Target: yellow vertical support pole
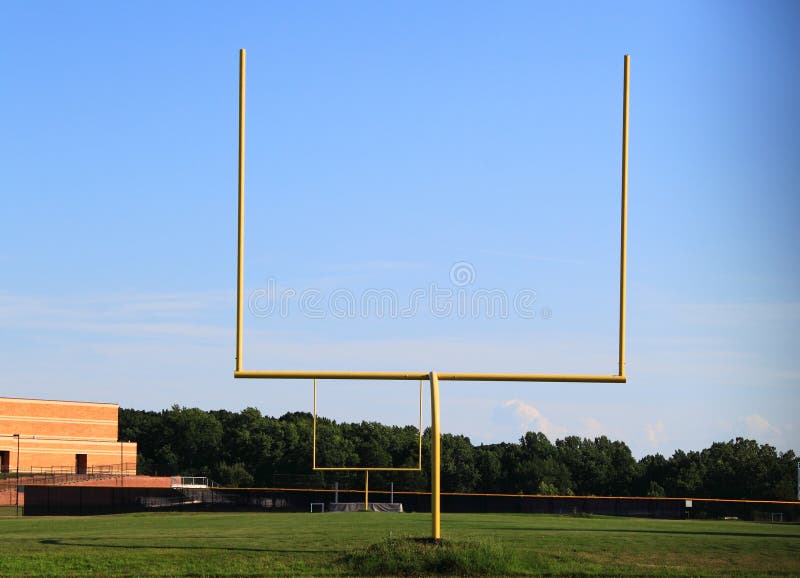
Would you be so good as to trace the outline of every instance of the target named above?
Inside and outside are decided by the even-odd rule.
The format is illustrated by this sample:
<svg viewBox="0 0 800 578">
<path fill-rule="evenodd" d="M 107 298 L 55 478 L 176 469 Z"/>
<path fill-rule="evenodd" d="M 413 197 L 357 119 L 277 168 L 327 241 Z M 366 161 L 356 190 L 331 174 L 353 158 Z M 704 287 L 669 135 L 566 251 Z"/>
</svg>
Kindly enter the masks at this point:
<svg viewBox="0 0 800 578">
<path fill-rule="evenodd" d="M 423 411 L 422 406 L 422 396 L 423 380 L 420 380 L 419 385 L 419 397 L 420 401 L 419 416 L 419 437 L 418 444 L 419 442 L 418 455 L 418 466 L 421 471 L 422 467 L 422 415 Z"/>
<path fill-rule="evenodd" d="M 241 371 L 242 365 L 243 298 L 244 250 L 244 182 L 245 160 L 245 88 L 246 66 L 246 49 L 240 49 L 240 58 L 239 101 L 239 139 L 238 162 L 238 244 L 237 267 L 237 315 L 236 338 L 236 353 L 235 368 L 237 372 Z"/>
<path fill-rule="evenodd" d="M 440 440 L 440 426 L 439 419 L 440 415 L 439 392 L 439 384 L 437 372 L 431 372 L 429 377 L 431 392 L 431 502 L 432 524 L 432 540 L 437 541 L 441 540 L 440 517 L 440 455 L 441 451 Z"/>
<path fill-rule="evenodd" d="M 369 510 L 369 500 L 368 496 L 369 490 L 369 470 L 365 470 L 365 497 L 364 510 L 367 511 Z"/>
<path fill-rule="evenodd" d="M 313 469 L 316 469 L 316 425 L 317 403 L 317 381 L 315 378 L 313 381 L 313 424 L 312 426 L 313 430 L 312 461 L 313 465 Z"/>
<path fill-rule="evenodd" d="M 619 376 L 625 376 L 625 327 L 626 311 L 625 307 L 626 299 L 626 270 L 627 262 L 626 255 L 627 233 L 627 204 L 628 182 L 628 144 L 629 122 L 629 74 L 630 56 L 626 54 L 624 58 L 624 68 L 622 146 L 621 206 L 621 235 L 620 258 L 620 282 L 619 355 Z"/>
</svg>

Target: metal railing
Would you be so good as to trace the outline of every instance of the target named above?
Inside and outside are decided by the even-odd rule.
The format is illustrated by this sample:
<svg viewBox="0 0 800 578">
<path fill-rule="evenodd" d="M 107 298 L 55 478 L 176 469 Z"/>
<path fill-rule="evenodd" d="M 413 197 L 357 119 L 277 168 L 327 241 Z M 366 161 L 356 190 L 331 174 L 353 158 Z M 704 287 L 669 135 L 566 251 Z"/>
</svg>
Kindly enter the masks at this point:
<svg viewBox="0 0 800 578">
<path fill-rule="evenodd" d="M 136 462 L 130 462 L 119 464 L 86 466 L 85 472 L 77 472 L 75 466 L 56 466 L 21 468 L 17 472 L 14 468 L 0 474 L 0 492 L 4 491 L 15 490 L 18 485 L 35 484 L 54 485 L 74 483 L 83 481 L 136 475 Z"/>
<path fill-rule="evenodd" d="M 171 488 L 213 488 L 219 485 L 207 477 L 201 476 L 173 476 L 171 479 Z"/>
</svg>

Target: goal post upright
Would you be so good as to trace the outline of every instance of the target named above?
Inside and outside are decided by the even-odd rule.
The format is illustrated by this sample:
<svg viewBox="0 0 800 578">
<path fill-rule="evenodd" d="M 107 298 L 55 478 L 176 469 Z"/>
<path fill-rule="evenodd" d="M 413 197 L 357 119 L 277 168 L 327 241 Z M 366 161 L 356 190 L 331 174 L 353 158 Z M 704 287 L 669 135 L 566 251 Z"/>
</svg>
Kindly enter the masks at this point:
<svg viewBox="0 0 800 578">
<path fill-rule="evenodd" d="M 365 380 L 427 380 L 430 386 L 431 398 L 431 491 L 432 539 L 441 540 L 440 521 L 440 486 L 441 452 L 439 381 L 547 382 L 576 383 L 625 383 L 627 379 L 625 375 L 627 235 L 629 100 L 629 77 L 630 57 L 627 53 L 624 57 L 622 124 L 621 198 L 619 296 L 618 371 L 616 375 L 580 374 L 488 373 L 405 371 L 320 371 L 298 370 L 243 370 L 244 247 L 245 139 L 245 114 L 246 50 L 240 48 L 238 168 L 238 207 L 236 351 L 234 378 L 267 379 L 314 379 L 313 470 L 365 470 L 365 488 L 368 492 L 368 470 L 421 470 L 421 427 L 420 432 L 419 468 L 330 468 L 316 467 L 316 380 L 323 379 Z M 800 480 L 800 463 L 798 463 L 798 475 Z M 420 421 L 423 413 L 420 406 Z"/>
<path fill-rule="evenodd" d="M 627 262 L 627 204 L 628 182 L 628 144 L 629 122 L 629 81 L 630 55 L 626 54 L 624 58 L 623 87 L 622 129 L 621 194 L 620 245 L 620 272 L 619 295 L 619 343 L 618 347 L 619 361 L 618 376 L 625 376 L 625 331 L 626 309 L 626 284 Z"/>
<path fill-rule="evenodd" d="M 440 513 L 440 488 L 441 466 L 441 444 L 440 419 L 439 379 L 437 373 L 432 371 L 429 376 L 431 396 L 431 504 L 432 526 L 432 536 L 433 540 L 437 541 L 441 539 Z"/>
<path fill-rule="evenodd" d="M 241 48 L 240 53 L 239 98 L 238 154 L 238 226 L 237 249 L 237 310 L 236 333 L 236 354 L 235 363 L 236 373 L 242 370 L 243 329 L 243 308 L 244 276 L 244 209 L 245 144 L 245 102 L 246 70 L 246 50 Z"/>
</svg>

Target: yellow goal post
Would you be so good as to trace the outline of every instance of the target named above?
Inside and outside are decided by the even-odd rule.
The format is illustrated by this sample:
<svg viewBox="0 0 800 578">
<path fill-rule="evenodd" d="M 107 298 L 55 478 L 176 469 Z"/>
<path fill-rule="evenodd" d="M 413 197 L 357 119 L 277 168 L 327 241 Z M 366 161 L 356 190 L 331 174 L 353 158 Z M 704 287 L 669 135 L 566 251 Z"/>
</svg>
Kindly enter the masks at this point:
<svg viewBox="0 0 800 578">
<path fill-rule="evenodd" d="M 430 383 L 431 399 L 431 488 L 432 540 L 441 540 L 440 515 L 440 432 L 439 381 L 550 382 L 617 383 L 626 383 L 625 366 L 626 286 L 627 256 L 628 154 L 629 115 L 629 83 L 630 55 L 624 55 L 623 78 L 622 134 L 621 201 L 619 273 L 618 369 L 616 374 L 607 375 L 587 374 L 485 373 L 414 371 L 244 370 L 243 365 L 244 249 L 245 179 L 245 112 L 246 50 L 241 48 L 239 56 L 240 71 L 239 80 L 238 196 L 237 296 L 236 345 L 234 378 L 267 379 L 312 379 L 395 380 L 426 380 Z M 366 474 L 368 484 L 368 468 Z"/>
</svg>

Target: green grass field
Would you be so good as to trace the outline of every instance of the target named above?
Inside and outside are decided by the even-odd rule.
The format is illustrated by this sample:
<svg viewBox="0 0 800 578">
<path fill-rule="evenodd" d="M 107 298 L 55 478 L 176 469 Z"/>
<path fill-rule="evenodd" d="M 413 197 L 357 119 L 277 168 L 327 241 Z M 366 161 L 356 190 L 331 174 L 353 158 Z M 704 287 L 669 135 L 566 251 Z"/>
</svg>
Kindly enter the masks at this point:
<svg viewBox="0 0 800 578">
<path fill-rule="evenodd" d="M 233 513 L 154 513 L 88 517 L 0 518 L 0 576 L 50 576 L 79 575 L 130 576 L 363 575 L 371 572 L 356 566 L 358 558 L 348 554 L 391 537 L 426 537 L 431 529 L 429 514 L 385 514 L 368 512 L 331 514 Z M 446 542 L 486 546 L 508 558 L 503 574 L 526 575 L 556 574 L 699 575 L 800 575 L 800 525 L 766 524 L 732 521 L 664 521 L 640 519 L 503 514 L 443 514 L 442 531 Z"/>
</svg>

